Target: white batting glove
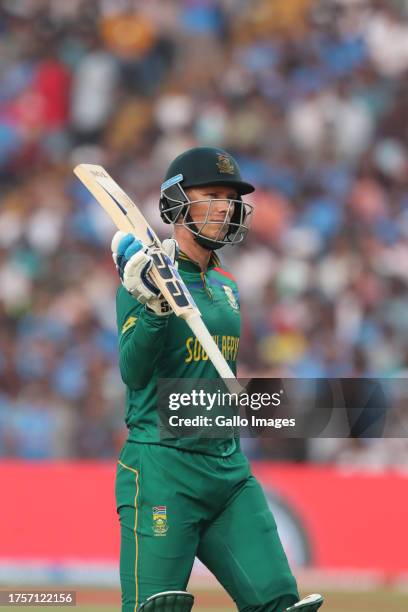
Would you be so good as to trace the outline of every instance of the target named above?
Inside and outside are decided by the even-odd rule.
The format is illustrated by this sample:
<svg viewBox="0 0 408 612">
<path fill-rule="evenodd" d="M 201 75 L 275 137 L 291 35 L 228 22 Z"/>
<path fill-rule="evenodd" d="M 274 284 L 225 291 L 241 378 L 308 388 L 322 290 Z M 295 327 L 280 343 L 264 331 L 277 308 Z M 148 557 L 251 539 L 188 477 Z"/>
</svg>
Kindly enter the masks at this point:
<svg viewBox="0 0 408 612">
<path fill-rule="evenodd" d="M 150 248 L 146 246 L 132 234 L 127 234 L 119 230 L 113 237 L 111 245 L 113 259 L 121 281 L 126 290 L 142 304 L 159 316 L 168 316 L 171 312 L 171 308 L 150 277 L 149 272 L 153 264 Z M 162 242 L 162 247 L 173 263 L 177 266 L 176 258 L 178 251 L 178 245 L 175 239 L 167 239 Z"/>
</svg>

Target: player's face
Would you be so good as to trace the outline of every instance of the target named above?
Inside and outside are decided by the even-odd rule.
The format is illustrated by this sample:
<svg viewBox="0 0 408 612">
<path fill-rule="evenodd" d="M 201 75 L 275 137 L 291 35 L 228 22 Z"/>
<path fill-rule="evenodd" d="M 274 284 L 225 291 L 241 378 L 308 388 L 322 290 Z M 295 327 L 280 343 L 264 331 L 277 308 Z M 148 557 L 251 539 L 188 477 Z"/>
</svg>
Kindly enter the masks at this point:
<svg viewBox="0 0 408 612">
<path fill-rule="evenodd" d="M 215 240 L 224 239 L 234 211 L 234 202 L 238 197 L 237 191 L 229 187 L 210 185 L 203 187 L 193 187 L 185 190 L 187 195 L 192 203 L 189 208 L 189 213 L 192 220 L 197 227 L 202 236 Z"/>
</svg>

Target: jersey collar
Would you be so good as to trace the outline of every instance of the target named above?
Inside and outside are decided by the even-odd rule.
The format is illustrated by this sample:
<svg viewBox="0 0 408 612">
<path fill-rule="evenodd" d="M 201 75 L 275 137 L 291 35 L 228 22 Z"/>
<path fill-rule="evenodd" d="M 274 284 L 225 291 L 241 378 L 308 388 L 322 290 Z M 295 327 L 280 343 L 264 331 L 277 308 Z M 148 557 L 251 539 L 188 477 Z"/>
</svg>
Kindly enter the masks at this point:
<svg viewBox="0 0 408 612">
<path fill-rule="evenodd" d="M 178 257 L 178 265 L 181 270 L 188 272 L 192 272 L 201 273 L 201 269 L 199 264 L 190 258 L 187 254 L 180 250 Z M 210 260 L 209 261 L 207 270 L 220 266 L 220 260 L 218 256 L 213 252 L 211 252 Z"/>
</svg>

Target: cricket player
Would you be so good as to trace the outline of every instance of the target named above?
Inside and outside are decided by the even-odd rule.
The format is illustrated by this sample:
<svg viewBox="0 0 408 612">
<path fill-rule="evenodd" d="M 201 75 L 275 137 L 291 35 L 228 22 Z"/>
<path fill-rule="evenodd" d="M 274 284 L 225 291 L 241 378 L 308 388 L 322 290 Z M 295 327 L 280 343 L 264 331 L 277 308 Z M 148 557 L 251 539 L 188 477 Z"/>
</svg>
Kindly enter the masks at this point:
<svg viewBox="0 0 408 612">
<path fill-rule="evenodd" d="M 174 315 L 148 275 L 153 262 L 148 248 L 132 235 L 117 231 L 112 241 L 113 257 L 122 282 L 117 293 L 120 373 L 127 389 L 126 418 L 129 436 L 121 452 L 117 468 L 116 495 L 121 531 L 120 573 L 122 592 L 122 612 L 157 611 L 189 612 L 193 605 L 193 596 L 185 591 L 196 555 L 206 565 L 230 595 L 241 612 L 315 612 L 323 602 L 321 595 L 310 595 L 299 602 L 298 590 L 279 537 L 275 521 L 260 485 L 254 477 L 236 437 L 203 439 L 179 438 L 176 442 L 160 438 L 157 422 L 157 379 L 162 378 L 218 378 L 216 370 L 184 321 Z M 163 242 L 163 247 L 174 262 L 202 314 L 203 320 L 231 368 L 235 373 L 240 331 L 240 311 L 237 285 L 233 276 L 223 268 L 217 254 L 219 248 L 240 243 L 246 236 L 252 207 L 241 198 L 255 189 L 242 179 L 236 160 L 224 150 L 210 147 L 197 147 L 184 152 L 171 163 L 161 189 L 160 210 L 163 221 L 173 225 L 174 237 Z"/>
</svg>

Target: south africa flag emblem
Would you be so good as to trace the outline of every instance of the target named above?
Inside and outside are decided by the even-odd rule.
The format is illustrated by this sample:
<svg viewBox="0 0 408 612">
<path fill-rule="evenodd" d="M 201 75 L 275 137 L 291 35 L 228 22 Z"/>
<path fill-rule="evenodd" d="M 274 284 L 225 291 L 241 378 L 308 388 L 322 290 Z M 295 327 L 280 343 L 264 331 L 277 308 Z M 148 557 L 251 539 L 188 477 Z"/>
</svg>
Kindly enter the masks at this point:
<svg viewBox="0 0 408 612">
<path fill-rule="evenodd" d="M 156 506 L 152 508 L 153 524 L 152 528 L 155 536 L 165 536 L 168 529 L 167 518 L 167 506 Z"/>
</svg>

